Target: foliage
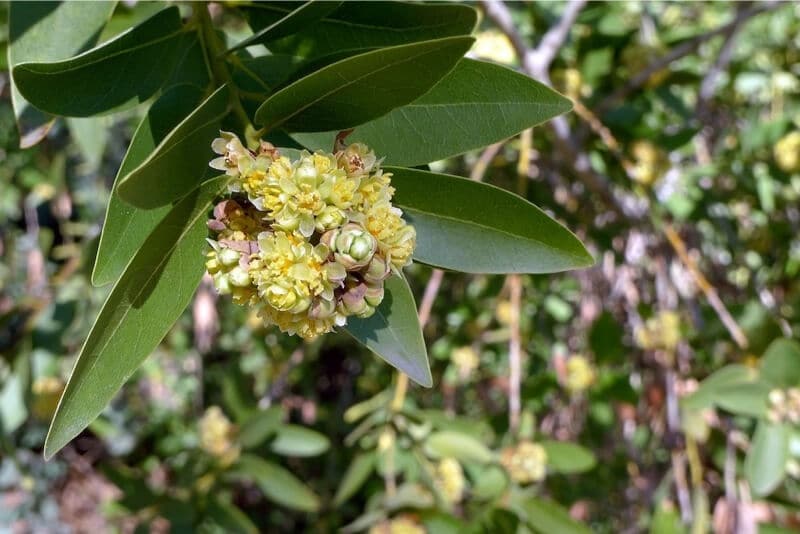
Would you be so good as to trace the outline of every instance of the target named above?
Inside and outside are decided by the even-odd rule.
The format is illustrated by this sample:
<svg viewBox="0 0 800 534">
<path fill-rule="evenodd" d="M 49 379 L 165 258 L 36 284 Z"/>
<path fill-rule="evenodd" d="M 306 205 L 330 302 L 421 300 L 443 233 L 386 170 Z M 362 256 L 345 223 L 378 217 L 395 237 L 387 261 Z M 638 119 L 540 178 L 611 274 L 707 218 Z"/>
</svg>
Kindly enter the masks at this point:
<svg viewBox="0 0 800 534">
<path fill-rule="evenodd" d="M 216 4 L 16 3 L 0 6 L 0 33 L 7 72 L 0 73 L 0 149 L 3 155 L 0 203 L 0 491 L 13 508 L 0 508 L 0 522 L 31 530 L 137 528 L 214 532 L 300 531 L 439 532 L 725 531 L 796 527 L 800 469 L 800 347 L 798 343 L 798 215 L 798 11 L 796 5 L 645 3 L 447 4 L 314 1 Z M 417 232 L 414 264 L 386 279 L 385 296 L 372 316 L 349 319 L 339 331 L 306 342 L 264 324 L 253 308 L 218 298 L 206 273 L 207 223 L 232 180 L 207 165 L 220 130 L 237 132 L 251 151 L 263 140 L 297 161 L 302 150 L 336 152 L 341 141 L 368 145 L 391 175 L 392 201 Z"/>
</svg>

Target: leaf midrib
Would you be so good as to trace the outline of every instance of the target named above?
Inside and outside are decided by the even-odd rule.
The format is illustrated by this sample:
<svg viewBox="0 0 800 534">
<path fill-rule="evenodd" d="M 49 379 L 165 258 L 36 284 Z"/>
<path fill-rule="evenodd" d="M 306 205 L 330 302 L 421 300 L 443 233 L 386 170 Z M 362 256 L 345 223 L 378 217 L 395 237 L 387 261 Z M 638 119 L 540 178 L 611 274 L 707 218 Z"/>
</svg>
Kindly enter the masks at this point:
<svg viewBox="0 0 800 534">
<path fill-rule="evenodd" d="M 281 120 L 268 125 L 274 127 L 284 123 L 293 117 L 312 106 L 338 92 L 362 80 L 373 76 L 389 68 L 415 60 L 426 55 L 440 51 L 449 44 L 455 42 L 459 37 L 442 39 L 442 46 L 431 49 L 425 49 L 424 52 L 408 57 L 402 59 L 393 63 L 389 63 L 377 69 L 364 74 L 332 89 L 314 100 L 299 108 L 293 113 L 288 115 Z M 266 106 L 271 100 L 294 88 L 294 86 L 307 80 L 307 78 L 302 78 L 278 92 L 261 105 Z M 353 60 L 356 58 L 363 60 L 364 56 L 373 54 L 377 55 L 390 49 L 399 48 L 399 47 L 390 47 L 367 53 L 361 56 L 355 56 L 352 58 L 344 59 L 343 62 Z M 336 62 L 326 67 L 317 72 L 317 75 L 332 69 L 340 62 Z M 417 43 L 410 45 L 400 45 L 400 47 L 410 46 L 417 46 L 422 43 Z M 443 41 L 449 41 L 445 44 Z"/>
<path fill-rule="evenodd" d="M 396 204 L 405 211 L 430 216 L 430 217 L 443 219 L 465 225 L 469 225 L 489 231 L 503 234 L 513 238 L 529 241 L 541 244 L 544 248 L 555 251 L 559 253 L 581 261 L 580 265 L 587 265 L 587 258 L 570 252 L 566 252 L 552 245 L 546 243 L 536 238 L 513 233 L 509 231 L 481 224 L 474 221 L 459 219 L 455 217 L 409 207 L 401 204 Z M 561 227 L 567 232 L 566 228 Z"/>
</svg>

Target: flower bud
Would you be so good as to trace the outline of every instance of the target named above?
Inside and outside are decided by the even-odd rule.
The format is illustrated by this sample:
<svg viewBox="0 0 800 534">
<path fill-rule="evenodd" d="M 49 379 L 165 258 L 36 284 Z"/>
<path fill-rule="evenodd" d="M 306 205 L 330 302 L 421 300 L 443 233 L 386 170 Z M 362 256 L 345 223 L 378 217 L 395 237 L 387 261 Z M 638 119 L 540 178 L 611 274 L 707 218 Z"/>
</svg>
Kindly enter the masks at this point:
<svg viewBox="0 0 800 534">
<path fill-rule="evenodd" d="M 364 296 L 365 300 L 369 305 L 373 307 L 377 307 L 382 301 L 384 297 L 384 288 L 382 284 L 378 285 L 367 285 L 367 289 Z"/>
<path fill-rule="evenodd" d="M 774 389 L 770 391 L 768 396 L 770 404 L 774 407 L 779 408 L 784 406 L 786 400 L 786 396 L 784 391 L 780 389 Z"/>
<path fill-rule="evenodd" d="M 231 290 L 230 280 L 227 274 L 223 272 L 218 272 L 213 278 L 214 284 L 217 291 L 220 295 L 230 294 Z"/>
<path fill-rule="evenodd" d="M 340 228 L 326 232 L 321 238 L 320 242 L 328 246 L 334 254 L 336 261 L 342 264 L 347 270 L 354 270 L 366 266 L 372 259 L 377 248 L 377 240 L 359 224 L 349 223 Z"/>
<path fill-rule="evenodd" d="M 238 264 L 240 257 L 240 253 L 236 251 L 229 248 L 224 248 L 218 253 L 219 260 L 223 266 L 228 267 L 232 267 Z"/>
<path fill-rule="evenodd" d="M 313 300 L 308 312 L 309 317 L 316 319 L 322 319 L 330 317 L 336 312 L 336 304 L 334 300 L 332 300 L 321 298 L 317 298 Z"/>
<path fill-rule="evenodd" d="M 232 285 L 240 288 L 247 287 L 251 284 L 251 280 L 249 274 L 245 269 L 240 266 L 235 266 L 229 273 L 229 278 Z"/>
<path fill-rule="evenodd" d="M 213 151 L 221 156 L 211 161 L 209 165 L 216 170 L 225 171 L 226 174 L 234 177 L 239 175 L 239 164 L 241 159 L 252 158 L 249 152 L 243 145 L 237 136 L 233 133 L 221 131 L 220 133 L 221 137 L 214 139 L 211 146 Z"/>
<path fill-rule="evenodd" d="M 383 282 L 391 273 L 390 265 L 380 256 L 375 254 L 363 273 L 364 279 L 369 283 L 375 284 Z"/>
<path fill-rule="evenodd" d="M 377 163 L 376 155 L 365 145 L 361 143 L 355 143 L 346 147 L 338 156 L 338 163 L 349 175 L 358 176 L 369 173 Z"/>
</svg>

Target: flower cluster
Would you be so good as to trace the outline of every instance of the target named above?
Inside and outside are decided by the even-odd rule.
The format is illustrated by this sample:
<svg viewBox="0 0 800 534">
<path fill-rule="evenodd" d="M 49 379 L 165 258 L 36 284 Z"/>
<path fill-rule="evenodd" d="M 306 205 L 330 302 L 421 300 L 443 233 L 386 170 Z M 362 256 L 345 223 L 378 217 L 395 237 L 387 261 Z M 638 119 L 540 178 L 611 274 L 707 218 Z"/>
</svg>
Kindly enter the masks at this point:
<svg viewBox="0 0 800 534">
<path fill-rule="evenodd" d="M 214 457 L 223 465 L 230 465 L 237 459 L 240 453 L 240 448 L 236 440 L 237 428 L 225 415 L 219 407 L 211 406 L 205 412 L 199 422 L 199 438 L 200 446 L 205 452 Z"/>
<path fill-rule="evenodd" d="M 538 482 L 544 479 L 546 474 L 547 456 L 545 449 L 541 445 L 528 441 L 523 441 L 515 446 L 504 449 L 501 454 L 500 458 L 500 462 L 509 474 L 510 478 L 515 481 L 522 484 L 527 484 L 533 482 Z"/>
<path fill-rule="evenodd" d="M 768 399 L 768 410 L 766 416 L 769 421 L 775 423 L 790 422 L 794 424 L 800 423 L 800 388 L 793 387 L 786 389 L 774 389 L 769 392 Z"/>
<path fill-rule="evenodd" d="M 248 150 L 234 134 L 224 132 L 211 145 L 219 157 L 211 161 L 210 166 L 231 176 L 230 197 L 216 205 L 209 227 L 214 234 L 206 265 L 219 293 L 230 294 L 236 304 L 254 306 L 265 323 L 277 325 L 282 331 L 310 339 L 344 325 L 348 316 L 369 317 L 384 297 L 384 279 L 410 262 L 416 240 L 415 229 L 401 218 L 402 212 L 391 203 L 394 190 L 390 184 L 391 174 L 383 172 L 374 153 L 363 144 L 352 144 L 334 153 L 302 152 L 296 161 L 284 156 L 270 143 L 262 141 L 257 150 Z"/>
</svg>

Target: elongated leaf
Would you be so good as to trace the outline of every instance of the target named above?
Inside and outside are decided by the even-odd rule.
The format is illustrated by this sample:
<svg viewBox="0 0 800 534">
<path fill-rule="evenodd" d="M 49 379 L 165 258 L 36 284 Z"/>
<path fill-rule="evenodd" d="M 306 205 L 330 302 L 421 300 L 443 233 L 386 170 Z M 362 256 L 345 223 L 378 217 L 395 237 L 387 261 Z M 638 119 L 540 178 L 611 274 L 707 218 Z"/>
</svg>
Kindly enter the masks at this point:
<svg viewBox="0 0 800 534">
<path fill-rule="evenodd" d="M 224 86 L 213 93 L 163 139 L 149 156 L 137 167 L 121 178 L 118 188 L 120 196 L 132 205 L 148 209 L 165 205 L 181 197 L 214 172 L 207 164 L 213 155 L 210 148 L 211 142 L 218 134 L 221 122 L 229 110 L 229 90 Z"/>
<path fill-rule="evenodd" d="M 169 211 L 171 206 L 164 206 L 157 209 L 143 210 L 132 206 L 121 199 L 118 192 L 119 180 L 145 161 L 167 134 L 181 122 L 196 106 L 202 98 L 202 90 L 190 85 L 179 85 L 169 89 L 154 103 L 135 131 L 129 147 L 119 169 L 108 205 L 92 276 L 92 283 L 98 287 L 116 280 L 150 233 Z"/>
<path fill-rule="evenodd" d="M 741 384 L 752 383 L 758 379 L 758 373 L 755 369 L 739 364 L 729 365 L 717 370 L 702 381 L 699 388 L 692 394 L 682 399 L 681 404 L 687 409 L 696 411 L 712 407 L 715 403 L 715 399 L 719 391 L 728 388 L 734 388 Z"/>
<path fill-rule="evenodd" d="M 275 433 L 281 424 L 282 414 L 280 407 L 273 406 L 266 410 L 256 412 L 245 421 L 242 425 L 239 432 L 238 439 L 242 446 L 246 448 L 250 448 L 258 446 L 274 433 Z"/>
<path fill-rule="evenodd" d="M 333 502 L 335 506 L 339 506 L 345 502 L 357 492 L 363 485 L 372 473 L 375 466 L 375 460 L 374 453 L 370 452 L 364 452 L 356 455 L 344 474 L 336 493 Z"/>
<path fill-rule="evenodd" d="M 454 4 L 428 4 L 405 2 L 373 2 L 345 2 L 333 12 L 316 22 L 279 41 L 269 43 L 269 48 L 274 52 L 313 58 L 340 50 L 354 48 L 384 47 L 451 36 L 471 34 L 477 22 L 477 12 L 471 7 Z M 298 6 L 292 2 L 268 2 L 242 8 L 248 16 L 252 28 L 256 31 L 271 25 L 285 17 Z"/>
<path fill-rule="evenodd" d="M 16 85 L 23 97 L 40 110 L 57 115 L 84 117 L 119 109 L 142 102 L 155 93 L 170 75 L 182 49 L 190 44 L 192 36 L 181 31 L 181 22 L 177 7 L 171 7 L 161 11 L 149 19 L 114 39 L 84 53 L 63 61 L 22 63 L 14 67 L 13 74 Z"/>
<path fill-rule="evenodd" d="M 440 458 L 451 457 L 464 462 L 489 463 L 493 458 L 492 452 L 481 442 L 467 434 L 451 431 L 440 431 L 430 435 L 425 442 L 426 451 L 431 454 Z"/>
<path fill-rule="evenodd" d="M 320 19 L 338 8 L 343 2 L 311 0 L 301 5 L 280 19 L 258 31 L 252 36 L 228 50 L 230 52 L 256 44 L 267 43 L 292 34 Z"/>
<path fill-rule="evenodd" d="M 722 386 L 715 391 L 713 396 L 715 405 L 727 411 L 735 414 L 756 417 L 764 417 L 768 408 L 768 395 L 771 388 L 765 381 L 761 380 L 751 382 Z"/>
<path fill-rule="evenodd" d="M 234 532 L 244 534 L 258 534 L 259 530 L 257 526 L 252 523 L 245 513 L 230 502 L 219 497 L 213 497 L 208 504 L 205 515 L 218 527 L 222 527 L 223 532 Z"/>
<path fill-rule="evenodd" d="M 274 502 L 293 509 L 309 512 L 315 512 L 319 509 L 320 503 L 318 498 L 312 491 L 285 468 L 252 455 L 242 455 L 229 473 L 230 478 L 251 481 L 257 484 L 266 497 Z"/>
<path fill-rule="evenodd" d="M 755 496 L 766 496 L 778 487 L 785 475 L 785 471 L 788 455 L 790 427 L 784 424 L 771 424 L 765 421 L 760 421 L 758 425 L 745 461 L 745 474 Z"/>
<path fill-rule="evenodd" d="M 588 534 L 590 531 L 586 526 L 573 519 L 566 510 L 555 503 L 540 499 L 530 498 L 527 498 L 518 500 L 518 505 L 527 520 L 527 523 L 537 532 L 544 534 L 558 533 L 569 534 Z"/>
<path fill-rule="evenodd" d="M 590 266 L 594 261 L 582 244 L 572 233 L 528 201 L 499 188 L 459 177 L 403 168 L 387 167 L 387 171 L 393 173 L 392 184 L 396 189 L 394 203 L 402 209 L 407 219 L 415 226 L 417 233 L 417 244 L 414 256 L 415 260 L 442 268 L 474 273 L 549 273 Z"/>
<path fill-rule="evenodd" d="M 782 338 L 774 341 L 770 344 L 763 356 L 761 367 L 761 374 L 762 378 L 774 387 L 786 388 L 800 386 L 800 344 L 793 340 Z"/>
<path fill-rule="evenodd" d="M 226 186 L 228 179 L 221 177 L 206 182 L 179 202 L 153 231 L 129 264 L 107 299 L 79 355 L 52 422 L 45 445 L 45 457 L 49 458 L 89 424 L 103 409 L 119 389 L 158 344 L 188 304 L 204 272 L 204 249 L 207 232 L 206 221 L 213 202 Z"/>
<path fill-rule="evenodd" d="M 348 137 L 348 142 L 363 142 L 375 150 L 388 164 L 412 167 L 443 159 L 505 139 L 571 109 L 570 101 L 547 87 L 506 67 L 463 58 L 455 68 L 427 93 L 410 104 L 396 109 L 384 116 L 360 126 Z M 298 134 L 294 136 L 300 143 L 313 149 L 324 148 L 329 149 L 337 132 L 329 132 L 321 134 Z"/>
<path fill-rule="evenodd" d="M 469 48 L 474 40 L 470 37 L 452 37 L 380 49 L 341 60 L 295 82 L 274 94 L 263 103 L 256 113 L 256 121 L 269 129 L 281 126 L 289 131 L 320 131 L 349 128 L 376 118 L 400 106 L 410 103 L 433 87 L 457 62 Z"/>
<path fill-rule="evenodd" d="M 385 281 L 385 298 L 371 317 L 364 319 L 349 317 L 346 331 L 359 342 L 397 369 L 405 373 L 417 383 L 425 387 L 432 387 L 432 378 L 428 361 L 427 352 L 420 326 L 413 295 L 405 279 L 399 276 L 392 276 Z"/>
<path fill-rule="evenodd" d="M 288 456 L 305 457 L 316 456 L 326 451 L 329 447 L 330 443 L 327 437 L 313 430 L 295 425 L 284 425 L 278 428 L 276 437 L 270 444 L 270 448 L 275 453 Z"/>
<path fill-rule="evenodd" d="M 107 22 L 116 6 L 115 1 L 89 3 L 67 2 L 15 2 L 9 4 L 9 17 L 8 21 L 9 41 L 8 56 L 9 68 L 28 61 L 58 61 L 72 56 L 94 45 L 103 27 Z M 11 97 L 20 135 L 21 148 L 26 148 L 34 145 L 44 137 L 52 124 L 52 118 L 29 105 L 17 89 L 12 75 Z"/>
<path fill-rule="evenodd" d="M 541 443 L 547 454 L 547 466 L 554 471 L 560 473 L 578 473 L 590 470 L 596 465 L 596 460 L 594 454 L 589 450 L 575 443 L 547 440 Z"/>
</svg>

